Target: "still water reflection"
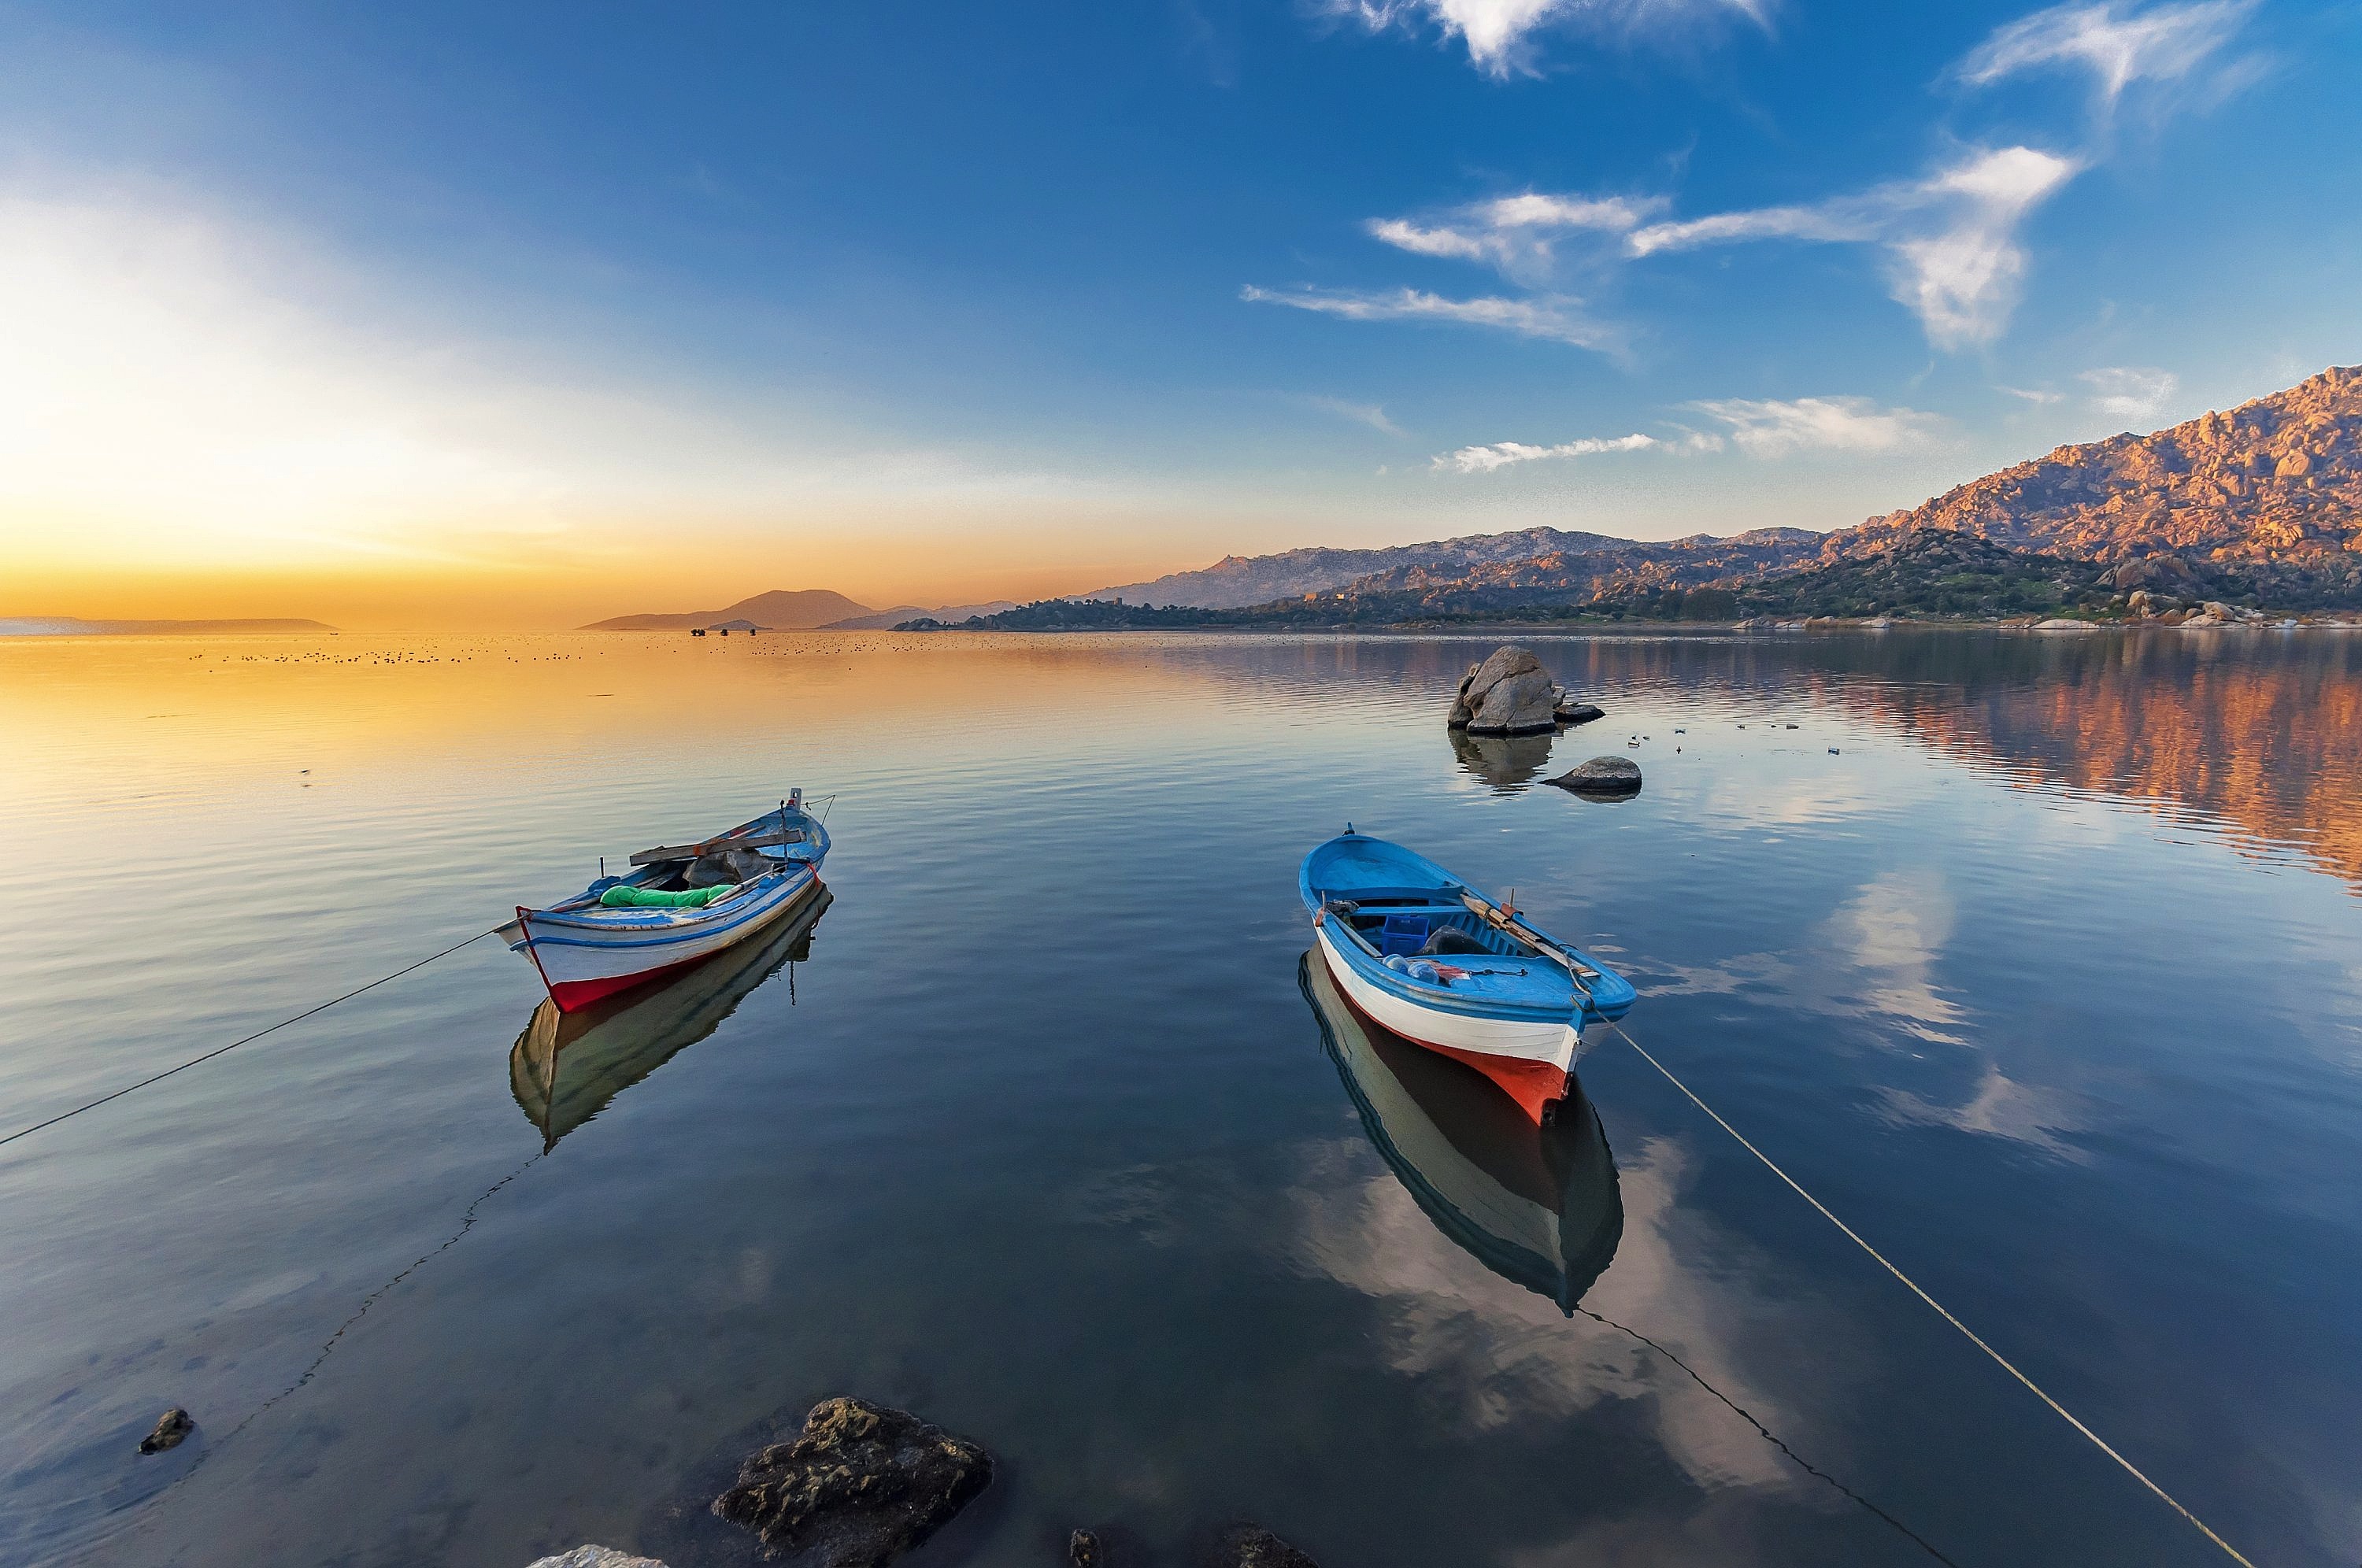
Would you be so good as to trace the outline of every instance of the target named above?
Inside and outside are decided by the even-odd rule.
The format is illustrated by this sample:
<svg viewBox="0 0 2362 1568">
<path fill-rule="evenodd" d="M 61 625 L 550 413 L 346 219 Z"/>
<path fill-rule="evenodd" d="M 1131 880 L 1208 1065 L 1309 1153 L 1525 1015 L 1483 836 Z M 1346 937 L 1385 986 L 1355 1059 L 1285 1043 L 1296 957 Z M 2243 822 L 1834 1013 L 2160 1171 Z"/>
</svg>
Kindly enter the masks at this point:
<svg viewBox="0 0 2362 1568">
<path fill-rule="evenodd" d="M 815 898 L 799 901 L 770 932 L 743 942 L 686 975 L 623 993 L 569 1014 L 544 997 L 509 1053 L 510 1084 L 518 1106 L 543 1135 L 545 1150 L 602 1111 L 620 1092 L 640 1082 L 684 1049 L 712 1034 L 752 991 L 787 966 L 792 1001 L 793 965 L 810 958 L 814 929 L 833 896 L 823 885 Z"/>
<path fill-rule="evenodd" d="M 1298 978 L 1374 1148 L 1442 1233 L 1495 1273 L 1551 1300 L 1569 1314 L 1614 1257 L 1624 1219 L 1614 1159 L 1595 1108 L 1580 1097 L 1551 1125 L 1540 1125 L 1482 1074 L 1409 1042 L 1363 1017 L 1347 1003 L 1316 948 L 1300 959 Z"/>
<path fill-rule="evenodd" d="M 2213 1551 L 1873 1268 L 1615 1041 L 1582 1063 L 1592 1122 L 1568 1149 L 1496 1137 L 1423 1066 L 1308 1013 L 1297 863 L 1347 821 L 1417 847 L 1612 960 L 1641 988 L 1633 1032 L 1859 1230 L 2260 1562 L 2351 1565 L 2362 1556 L 2362 1314 L 2350 1281 L 2362 1244 L 2362 641 L 2309 635 L 1536 639 L 1545 662 L 1609 718 L 1525 754 L 1458 753 L 1441 722 L 1470 640 L 828 635 L 1 643 L 0 1121 L 17 1127 L 307 1009 L 586 880 L 595 858 L 742 816 L 796 785 L 837 793 L 823 959 L 779 975 L 767 948 L 568 1034 L 538 1029 L 534 976 L 490 941 L 0 1154 L 0 1562 L 510 1567 L 590 1539 L 692 1563 L 748 1561 L 700 1511 L 739 1456 L 822 1396 L 850 1391 L 909 1406 L 997 1451 L 1001 1479 L 914 1567 L 1040 1564 L 1076 1525 L 1108 1526 L 1168 1568 L 1222 1521 L 1260 1518 L 1336 1568 L 1929 1562 L 1849 1489 L 1959 1563 L 2206 1563 Z M 1599 751 L 1638 761 L 1648 787 L 1611 812 L 1529 784 Z M 141 1460 L 136 1441 L 171 1403 L 198 1419 L 182 1449 Z"/>
</svg>

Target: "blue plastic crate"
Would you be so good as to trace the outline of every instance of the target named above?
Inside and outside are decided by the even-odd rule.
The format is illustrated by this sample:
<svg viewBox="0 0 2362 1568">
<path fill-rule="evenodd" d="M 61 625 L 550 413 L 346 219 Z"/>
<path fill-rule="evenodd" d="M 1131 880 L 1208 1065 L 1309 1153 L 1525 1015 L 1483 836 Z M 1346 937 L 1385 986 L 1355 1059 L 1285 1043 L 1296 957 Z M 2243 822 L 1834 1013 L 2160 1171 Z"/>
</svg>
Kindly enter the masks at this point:
<svg viewBox="0 0 2362 1568">
<path fill-rule="evenodd" d="M 1381 955 L 1417 955 L 1425 944 L 1429 933 L 1429 918 L 1424 915 L 1397 914 L 1385 916 L 1378 946 Z"/>
</svg>

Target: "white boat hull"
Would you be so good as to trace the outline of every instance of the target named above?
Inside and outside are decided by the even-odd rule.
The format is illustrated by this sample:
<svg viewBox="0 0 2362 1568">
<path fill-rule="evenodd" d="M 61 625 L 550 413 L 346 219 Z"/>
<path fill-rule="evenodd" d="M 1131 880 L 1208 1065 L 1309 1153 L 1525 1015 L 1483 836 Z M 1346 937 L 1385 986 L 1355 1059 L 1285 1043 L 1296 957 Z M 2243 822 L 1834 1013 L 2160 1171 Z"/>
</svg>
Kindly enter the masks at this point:
<svg viewBox="0 0 2362 1568">
<path fill-rule="evenodd" d="M 1473 1016 L 1419 1006 L 1364 979 L 1337 950 L 1326 922 L 1316 933 L 1323 962 L 1340 991 L 1355 1010 L 1395 1034 L 1461 1060 L 1485 1072 L 1539 1118 L 1545 1104 L 1562 1096 L 1566 1077 L 1580 1051 L 1580 1032 L 1569 1022 L 1550 1020 L 1526 1021 Z"/>
</svg>

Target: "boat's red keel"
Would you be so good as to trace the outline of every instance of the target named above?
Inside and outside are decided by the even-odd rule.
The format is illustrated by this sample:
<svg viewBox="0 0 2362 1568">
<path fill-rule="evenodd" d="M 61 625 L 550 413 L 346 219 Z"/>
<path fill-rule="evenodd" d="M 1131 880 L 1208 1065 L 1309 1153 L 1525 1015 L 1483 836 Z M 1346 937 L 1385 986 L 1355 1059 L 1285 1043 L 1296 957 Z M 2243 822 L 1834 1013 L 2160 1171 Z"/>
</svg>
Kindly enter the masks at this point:
<svg viewBox="0 0 2362 1568">
<path fill-rule="evenodd" d="M 1551 1107 L 1567 1095 L 1570 1074 L 1551 1063 L 1473 1052 L 1399 1033 L 1368 1013 L 1354 1001 L 1349 989 L 1340 983 L 1339 994 L 1354 1013 L 1372 1027 L 1467 1065 L 1495 1083 L 1538 1124 L 1546 1122 Z"/>
<path fill-rule="evenodd" d="M 546 983 L 554 1002 L 561 1012 L 578 1012 L 609 997 L 667 978 L 699 966 L 715 954 L 706 954 L 681 963 L 665 966 L 630 975 L 569 982 Z"/>
</svg>

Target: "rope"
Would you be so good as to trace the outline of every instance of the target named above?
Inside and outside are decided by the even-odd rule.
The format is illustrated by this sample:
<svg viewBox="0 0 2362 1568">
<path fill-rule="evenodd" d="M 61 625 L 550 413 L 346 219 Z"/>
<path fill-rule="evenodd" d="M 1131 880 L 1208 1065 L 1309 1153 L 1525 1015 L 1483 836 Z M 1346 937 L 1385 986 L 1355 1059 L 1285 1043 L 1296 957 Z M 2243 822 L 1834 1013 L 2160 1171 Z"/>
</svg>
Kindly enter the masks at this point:
<svg viewBox="0 0 2362 1568">
<path fill-rule="evenodd" d="M 1967 1339 L 2155 1496 L 2175 1510 L 2242 1568 L 2255 1568 L 2253 1563 L 2197 1516 L 2158 1485 L 1896 1266 L 1735 1129 L 1617 1023 L 1608 1026 L 1695 1106 L 1846 1236 Z"/>
<path fill-rule="evenodd" d="M 233 1042 L 44 1121 L 0 1137 L 0 1147 L 145 1088 L 289 1026 L 310 1018 L 457 952 L 500 928 L 496 927 L 480 932 L 430 956 Z"/>
</svg>

